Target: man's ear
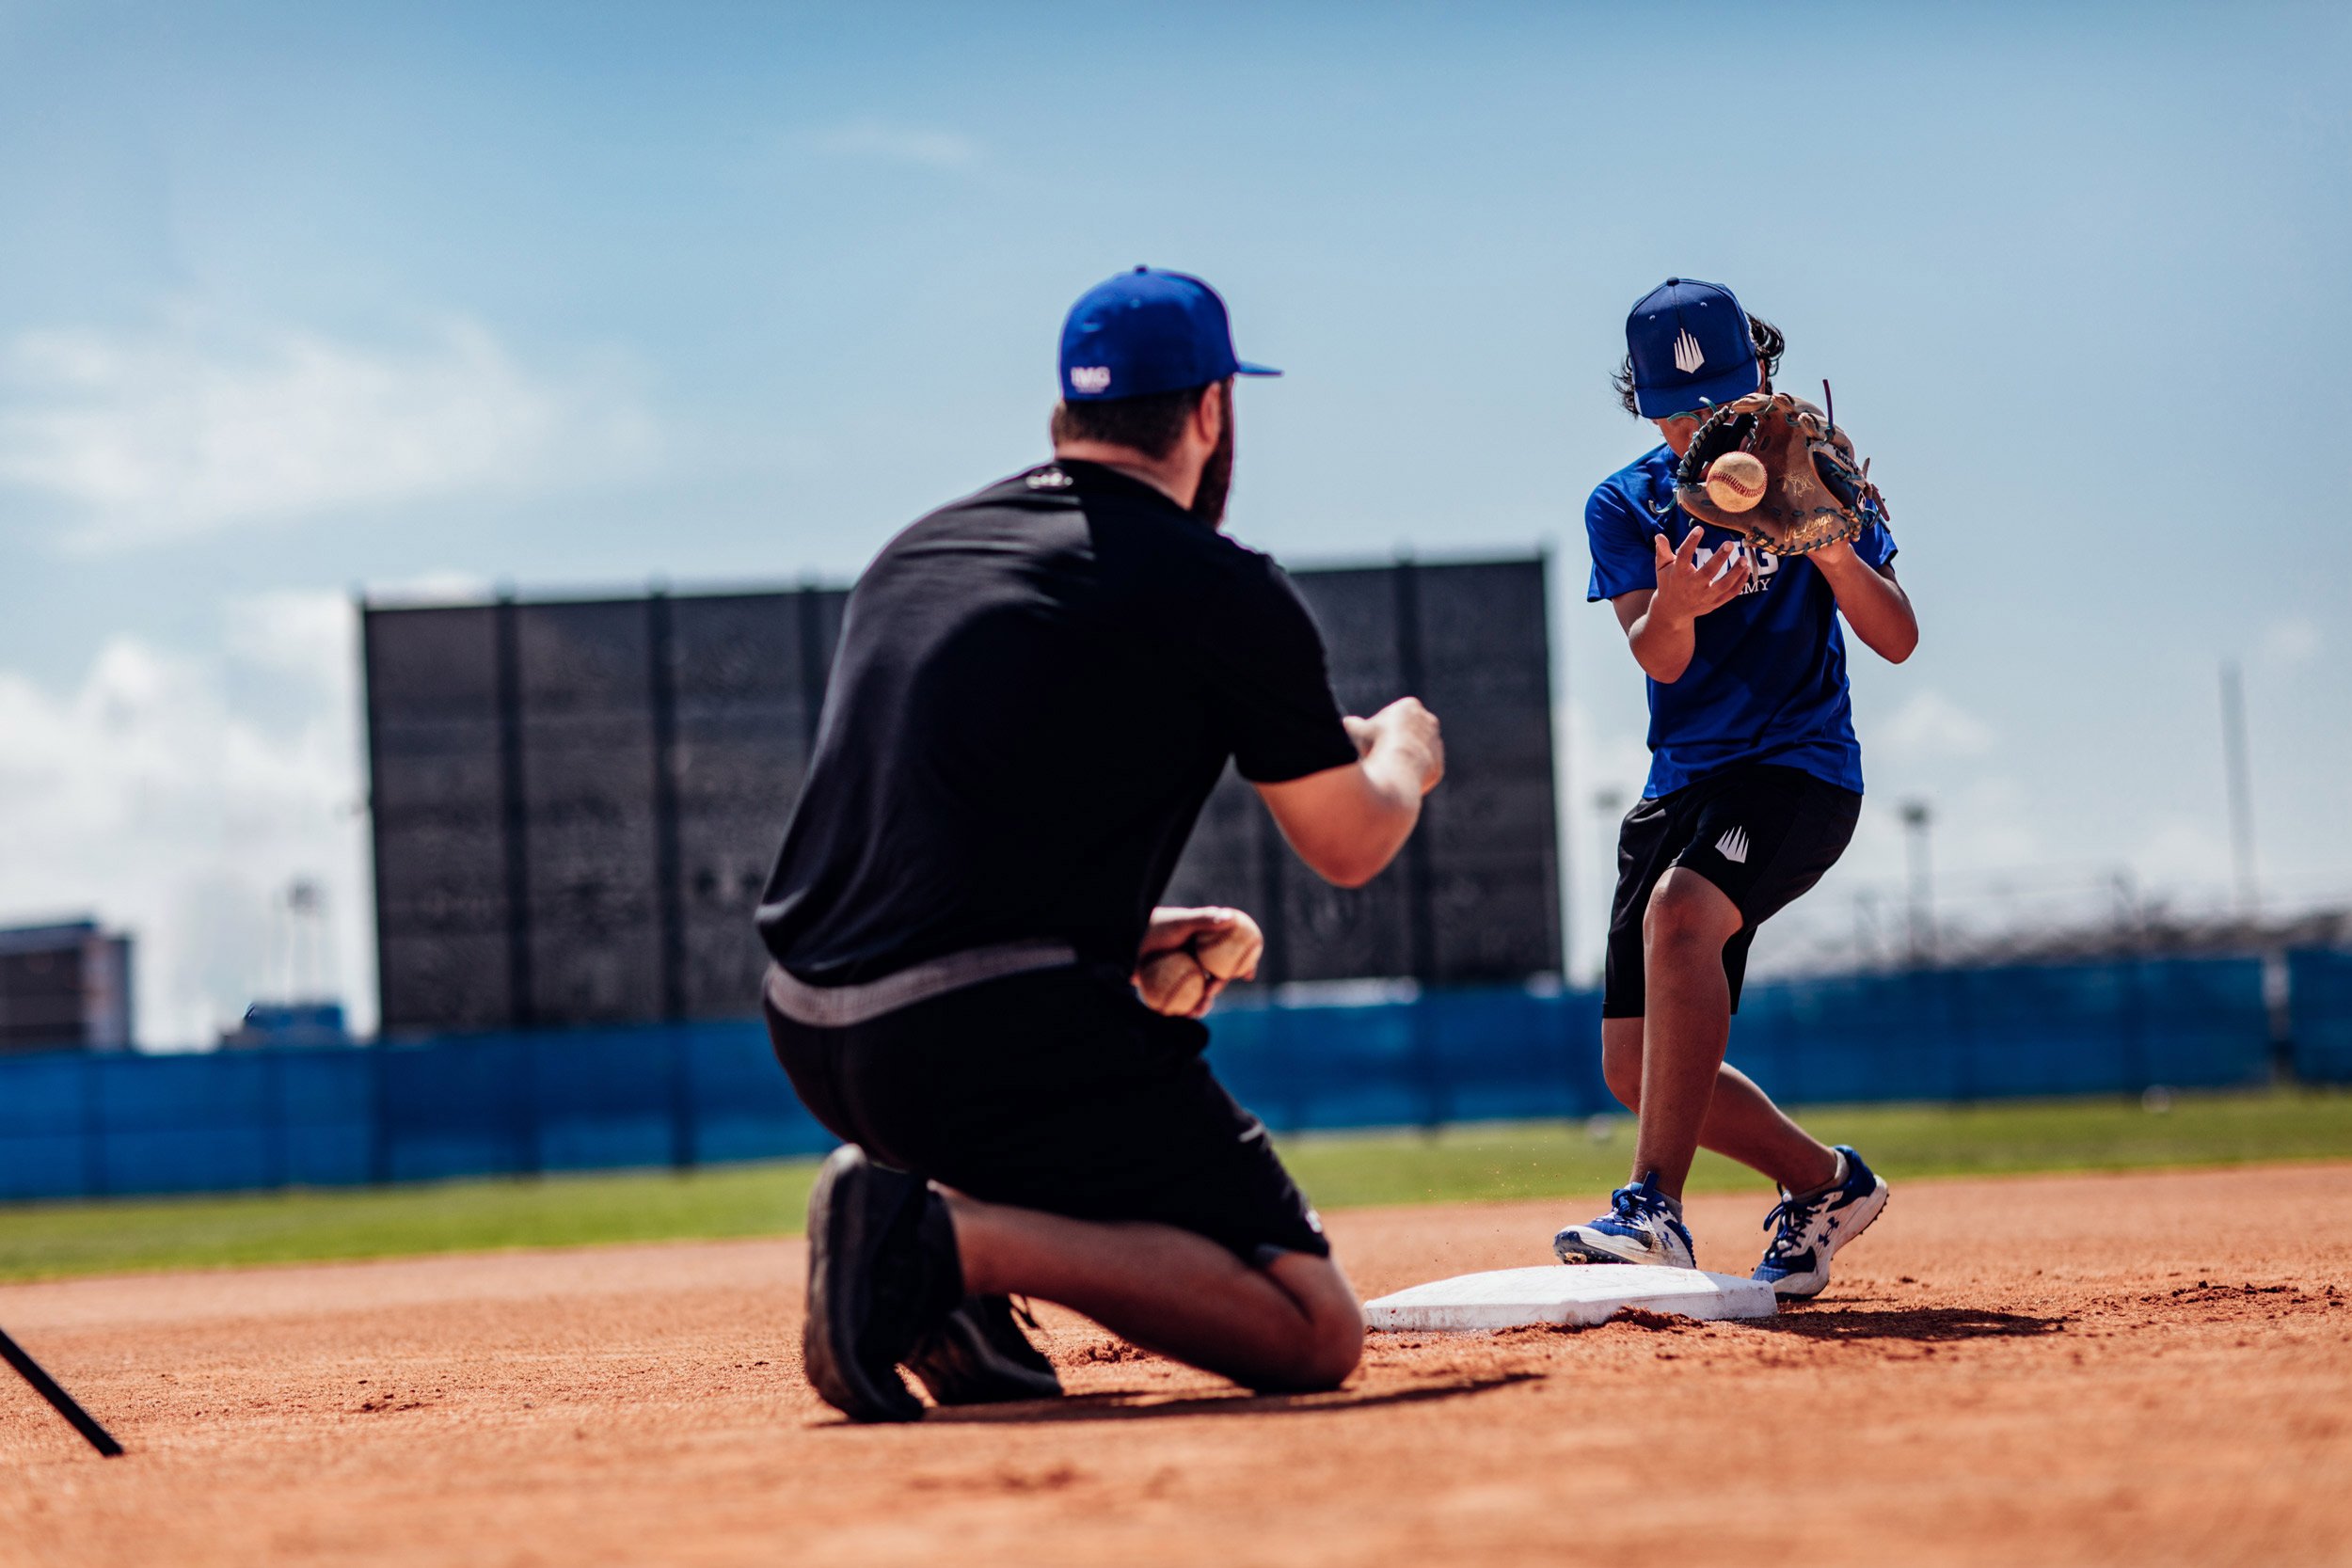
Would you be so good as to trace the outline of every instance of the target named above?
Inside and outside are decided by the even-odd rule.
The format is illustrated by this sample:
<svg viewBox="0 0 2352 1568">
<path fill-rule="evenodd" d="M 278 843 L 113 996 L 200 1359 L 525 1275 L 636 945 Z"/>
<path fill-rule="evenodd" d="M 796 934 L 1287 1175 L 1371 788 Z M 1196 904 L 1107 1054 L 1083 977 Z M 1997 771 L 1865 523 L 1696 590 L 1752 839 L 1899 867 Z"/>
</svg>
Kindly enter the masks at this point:
<svg viewBox="0 0 2352 1568">
<path fill-rule="evenodd" d="M 1230 395 L 1230 383 L 1213 383 L 1204 388 L 1193 415 L 1195 432 L 1207 449 L 1214 449 L 1222 435 L 1224 420 L 1229 416 L 1225 401 Z"/>
</svg>

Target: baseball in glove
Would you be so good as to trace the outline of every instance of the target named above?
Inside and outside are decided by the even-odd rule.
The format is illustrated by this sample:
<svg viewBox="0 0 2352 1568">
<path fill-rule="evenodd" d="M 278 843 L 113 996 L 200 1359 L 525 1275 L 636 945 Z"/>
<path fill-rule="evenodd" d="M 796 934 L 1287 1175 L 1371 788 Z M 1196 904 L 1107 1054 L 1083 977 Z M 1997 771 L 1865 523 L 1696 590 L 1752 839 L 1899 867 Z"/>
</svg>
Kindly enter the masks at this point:
<svg viewBox="0 0 2352 1568">
<path fill-rule="evenodd" d="M 1882 495 L 1867 480 L 1867 462 L 1857 465 L 1851 440 L 1822 408 L 1788 394 L 1759 391 L 1720 406 L 1701 424 L 1677 470 L 1677 502 L 1690 515 L 1743 534 L 1753 547 L 1783 556 L 1803 555 L 1858 536 L 1871 523 L 1888 516 Z M 1710 493 L 1709 477 L 1717 460 L 1738 451 L 1760 461 L 1765 471 L 1761 495 L 1744 506 L 1724 506 Z M 1742 499 L 1735 486 L 1719 483 L 1724 499 Z"/>
</svg>

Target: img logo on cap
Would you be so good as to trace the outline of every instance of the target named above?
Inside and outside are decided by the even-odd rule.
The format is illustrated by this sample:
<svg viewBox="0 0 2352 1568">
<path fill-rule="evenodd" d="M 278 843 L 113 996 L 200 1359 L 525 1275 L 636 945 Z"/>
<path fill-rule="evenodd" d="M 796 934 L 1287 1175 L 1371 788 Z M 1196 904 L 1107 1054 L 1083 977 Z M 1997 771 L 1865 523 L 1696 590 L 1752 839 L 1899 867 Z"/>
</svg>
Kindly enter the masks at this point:
<svg viewBox="0 0 2352 1568">
<path fill-rule="evenodd" d="M 1238 360 L 1234 352 L 1227 310 L 1219 295 L 1204 282 L 1186 275 L 1137 266 L 1091 289 L 1070 309 L 1061 337 L 1060 368 L 1063 397 L 1072 401 L 1111 400 L 1203 387 L 1235 375 L 1279 375 L 1280 371 Z"/>
<path fill-rule="evenodd" d="M 1627 320 L 1627 335 L 1637 408 L 1644 417 L 1657 419 L 1683 413 L 1706 404 L 1723 404 L 1758 389 L 1757 361 L 1747 315 L 1731 291 L 1715 283 L 1671 277 L 1637 303 Z"/>
</svg>

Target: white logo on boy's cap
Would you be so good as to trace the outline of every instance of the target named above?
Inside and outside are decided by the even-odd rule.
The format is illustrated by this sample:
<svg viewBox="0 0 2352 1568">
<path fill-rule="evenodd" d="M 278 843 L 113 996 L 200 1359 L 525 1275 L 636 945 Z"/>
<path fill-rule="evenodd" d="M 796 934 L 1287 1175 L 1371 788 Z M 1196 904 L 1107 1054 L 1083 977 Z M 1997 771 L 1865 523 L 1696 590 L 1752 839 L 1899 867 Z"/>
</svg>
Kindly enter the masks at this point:
<svg viewBox="0 0 2352 1568">
<path fill-rule="evenodd" d="M 1724 404 L 1756 390 L 1756 361 L 1751 325 L 1733 295 L 1720 285 L 1680 277 L 1671 278 L 1639 301 L 1627 319 L 1627 343 L 1636 412 L 1651 420 L 1672 419 L 1706 403 Z"/>
<path fill-rule="evenodd" d="M 1111 383 L 1112 372 L 1108 366 L 1073 366 L 1069 372 L 1072 388 L 1081 393 L 1095 394 L 1107 390 Z"/>
</svg>

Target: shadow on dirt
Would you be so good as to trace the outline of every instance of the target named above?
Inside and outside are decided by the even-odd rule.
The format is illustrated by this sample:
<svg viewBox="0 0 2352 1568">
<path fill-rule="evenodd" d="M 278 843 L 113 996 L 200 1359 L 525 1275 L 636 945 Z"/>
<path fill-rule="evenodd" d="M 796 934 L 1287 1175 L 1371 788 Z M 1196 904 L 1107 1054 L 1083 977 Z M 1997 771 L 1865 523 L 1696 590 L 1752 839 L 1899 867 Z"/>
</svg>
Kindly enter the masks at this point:
<svg viewBox="0 0 2352 1568">
<path fill-rule="evenodd" d="M 1843 1307 L 1813 1307 L 1784 1311 L 1772 1319 L 1755 1321 L 1751 1327 L 1809 1339 L 1831 1341 L 1890 1339 L 1937 1343 L 1996 1338 L 2030 1338 L 2063 1332 L 2069 1320 L 1962 1307 L 1906 1307 L 1884 1309 Z"/>
<path fill-rule="evenodd" d="M 1381 1392 L 1280 1395 L 1225 1394 L 1177 1398 L 1119 1393 L 1073 1396 L 1060 1400 L 930 1410 L 924 1424 L 1040 1424 L 1060 1422 L 1125 1420 L 1209 1416 L 1260 1416 L 1363 1410 L 1473 1396 L 1516 1384 L 1541 1380 L 1544 1374 L 1525 1371 L 1460 1379 Z"/>
</svg>

